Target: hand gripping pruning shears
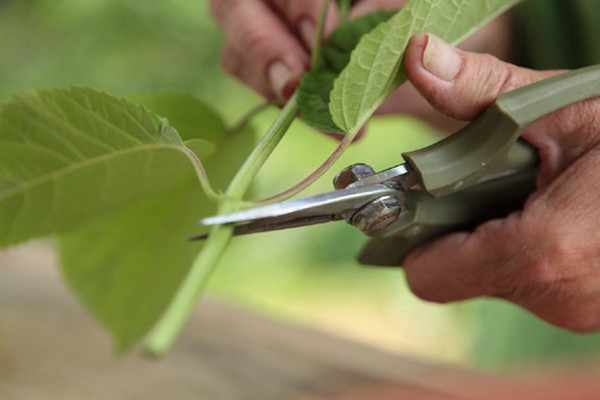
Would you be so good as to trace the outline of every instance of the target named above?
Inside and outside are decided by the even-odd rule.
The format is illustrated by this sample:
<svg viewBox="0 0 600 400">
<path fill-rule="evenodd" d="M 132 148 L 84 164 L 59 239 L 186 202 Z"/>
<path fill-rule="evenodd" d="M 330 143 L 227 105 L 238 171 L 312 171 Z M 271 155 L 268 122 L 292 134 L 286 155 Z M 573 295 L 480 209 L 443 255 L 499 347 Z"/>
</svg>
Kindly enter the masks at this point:
<svg viewBox="0 0 600 400">
<path fill-rule="evenodd" d="M 246 234 L 298 227 L 333 221 L 344 220 L 373 238 L 363 250 L 358 259 L 361 263 L 384 266 L 399 266 L 407 253 L 416 246 L 453 231 L 472 228 L 489 219 L 502 217 L 522 207 L 527 197 L 535 190 L 538 159 L 537 151 L 519 137 L 525 128 L 534 121 L 559 109 L 600 95 L 600 65 L 580 69 L 555 76 L 501 95 L 476 119 L 459 131 L 426 148 L 402 154 L 405 163 L 377 173 L 366 164 L 356 164 L 343 169 L 334 180 L 335 191 L 207 218 L 200 221 L 200 225 L 235 224 L 234 234 Z"/>
</svg>

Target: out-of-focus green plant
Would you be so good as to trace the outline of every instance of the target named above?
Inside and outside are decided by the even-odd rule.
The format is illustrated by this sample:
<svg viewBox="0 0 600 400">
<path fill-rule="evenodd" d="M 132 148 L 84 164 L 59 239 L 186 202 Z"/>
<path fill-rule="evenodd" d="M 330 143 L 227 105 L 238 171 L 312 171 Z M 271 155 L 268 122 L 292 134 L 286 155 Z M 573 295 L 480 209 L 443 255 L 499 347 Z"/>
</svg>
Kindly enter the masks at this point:
<svg viewBox="0 0 600 400">
<path fill-rule="evenodd" d="M 147 341 L 148 350 L 160 354 L 170 346 L 204 287 L 207 279 L 229 243 L 232 233 L 232 227 L 214 227 L 202 251 L 184 240 L 193 233 L 193 223 L 202 215 L 215 211 L 199 189 L 198 181 L 210 197 L 219 201 L 218 211 L 225 213 L 238 209 L 245 192 L 296 116 L 298 109 L 295 96 L 288 102 L 265 135 L 243 162 L 247 142 L 229 133 L 220 117 L 199 101 L 172 95 L 138 98 L 149 109 L 92 89 L 76 88 L 65 90 L 40 90 L 16 97 L 0 109 L 0 247 L 49 234 L 61 234 L 61 257 L 66 278 L 88 307 L 112 332 L 120 348 L 127 348 L 138 340 L 158 321 Z M 342 54 L 346 67 L 339 68 L 342 86 L 346 84 L 346 70 L 362 69 L 361 59 L 385 61 L 373 63 L 373 71 L 355 70 L 360 86 L 378 94 L 374 97 L 352 91 L 333 89 L 330 109 L 337 124 L 339 111 L 344 115 L 340 128 L 348 134 L 336 152 L 307 180 L 284 193 L 288 195 L 309 184 L 338 158 L 357 132 L 358 124 L 346 124 L 349 110 L 335 108 L 335 102 L 346 96 L 344 104 L 353 105 L 359 93 L 361 103 L 376 104 L 389 92 L 390 82 L 397 84 L 404 79 L 399 69 L 403 48 L 411 35 L 423 29 L 433 31 L 444 38 L 455 41 L 517 1 L 513 0 L 488 0 L 484 6 L 473 0 L 450 1 L 414 0 L 386 23 L 361 25 L 352 41 L 359 44 L 352 57 Z M 89 1 L 96 7 L 96 14 L 119 12 L 110 17 L 117 20 L 142 3 L 132 2 L 120 10 Z M 221 195 L 209 187 L 206 169 L 212 169 L 215 182 L 231 181 Z M 122 35 L 91 23 L 88 29 L 118 43 Z M 163 51 L 154 44 L 145 51 L 156 50 L 159 62 L 170 63 L 169 45 Z M 144 21 L 160 21 L 163 16 L 144 8 L 137 12 L 145 16 Z M 164 26 L 144 26 L 146 35 L 155 38 Z M 354 116 L 363 123 L 375 109 L 369 106 Z M 334 35 L 329 47 L 325 46 L 324 55 L 333 47 L 339 49 L 339 36 Z M 22 12 L 42 12 L 46 3 L 40 3 Z M 360 20 L 340 28 L 352 33 L 351 24 L 363 24 Z M 380 82 L 371 80 L 371 72 L 384 79 Z M 396 49 L 391 52 L 379 53 L 378 48 Z M 341 50 L 348 53 L 355 46 L 351 44 Z M 303 94 L 311 87 L 303 84 L 300 89 Z M 46 29 L 51 33 L 55 26 L 48 22 Z M 358 41 L 364 33 L 369 35 L 367 41 Z M 70 23 L 68 16 L 55 16 Z M 315 56 L 315 68 L 319 67 L 319 58 Z M 136 39 L 130 35 L 124 42 Z M 147 68 L 161 65 L 149 63 Z"/>
<path fill-rule="evenodd" d="M 83 85 L 121 94 L 166 90 L 191 93 L 211 101 L 211 108 L 187 96 L 191 116 L 171 96 L 131 96 L 130 101 L 147 104 L 148 116 L 166 116 L 184 142 L 196 139 L 187 146 L 198 151 L 213 184 L 223 190 L 255 140 L 252 134 L 224 135 L 225 125 L 256 103 L 258 99 L 222 74 L 218 63 L 220 36 L 201 1 L 176 0 L 151 5 L 144 1 L 88 0 L 77 1 L 13 0 L 0 3 L 0 99 L 5 100 L 14 93 L 31 88 Z M 482 336 L 474 357 L 481 365 L 498 367 L 534 360 L 590 354 L 590 349 L 598 348 L 596 337 L 583 337 L 557 330 L 510 306 L 484 301 L 466 308 L 441 308 L 414 301 L 406 292 L 401 275 L 394 271 L 351 268 L 353 255 L 346 249 L 359 248 L 365 239 L 358 233 L 341 225 L 275 233 L 265 237 L 247 237 L 235 243 L 211 282 L 215 291 L 237 301 L 249 303 L 273 315 L 301 314 L 306 321 L 324 317 L 319 315 L 352 311 L 355 322 L 357 305 L 362 304 L 392 321 L 378 329 L 377 341 L 389 336 L 406 346 L 420 346 L 428 356 L 445 357 L 444 351 L 466 351 L 480 331 Z M 192 165 L 186 166 L 179 187 L 115 212 L 103 214 L 59 240 L 66 277 L 101 322 L 109 327 L 122 347 L 132 342 L 152 324 L 154 314 L 165 307 L 171 295 L 184 278 L 190 262 L 200 248 L 186 241 L 185 236 L 197 233 L 195 220 L 216 209 L 200 191 Z M 396 162 L 398 151 L 422 146 L 434 140 L 425 126 L 403 119 L 372 122 L 371 132 L 342 156 L 344 165 L 362 160 L 382 169 Z M 300 125 L 290 131 L 281 154 L 268 162 L 257 184 L 259 192 L 274 192 L 301 178 L 305 167 L 289 169 L 289 164 L 319 164 L 335 144 Z M 275 115 L 271 110 L 253 122 L 264 131 Z M 316 192 L 331 189 L 325 179 L 312 186 Z M 140 299 L 147 301 L 145 313 L 134 304 Z M 105 274 L 95 274 L 94 265 L 105 265 Z M 269 250 L 249 253 L 268 241 Z M 478 323 L 474 318 L 479 308 L 486 314 Z M 123 282 L 136 282 L 135 286 L 123 286 Z M 383 139 L 390 146 L 377 146 Z M 100 246 L 99 237 L 109 238 Z M 160 236 L 167 229 L 172 236 Z M 439 318 L 437 323 L 426 317 Z"/>
</svg>

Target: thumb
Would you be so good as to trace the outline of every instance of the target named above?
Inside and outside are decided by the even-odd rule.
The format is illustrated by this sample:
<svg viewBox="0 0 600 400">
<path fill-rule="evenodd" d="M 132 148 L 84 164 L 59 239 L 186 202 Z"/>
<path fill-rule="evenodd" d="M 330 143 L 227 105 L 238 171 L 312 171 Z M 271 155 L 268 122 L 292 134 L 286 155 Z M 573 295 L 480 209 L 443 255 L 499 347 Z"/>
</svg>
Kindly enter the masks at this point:
<svg viewBox="0 0 600 400">
<path fill-rule="evenodd" d="M 551 71 L 535 71 L 518 67 L 500 60 L 490 55 L 466 52 L 452 46 L 432 34 L 419 34 L 411 38 L 406 50 L 404 60 L 404 66 L 408 79 L 434 108 L 455 119 L 470 120 L 477 116 L 501 94 L 559 73 Z"/>
</svg>

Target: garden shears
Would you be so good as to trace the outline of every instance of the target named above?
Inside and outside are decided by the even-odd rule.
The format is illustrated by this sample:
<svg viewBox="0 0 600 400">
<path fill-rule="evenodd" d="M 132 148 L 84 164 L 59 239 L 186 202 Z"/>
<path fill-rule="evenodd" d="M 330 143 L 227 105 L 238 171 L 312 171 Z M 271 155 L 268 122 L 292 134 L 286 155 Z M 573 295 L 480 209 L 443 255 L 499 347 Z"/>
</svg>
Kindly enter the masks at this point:
<svg viewBox="0 0 600 400">
<path fill-rule="evenodd" d="M 521 133 L 532 122 L 563 107 L 600 95 L 600 66 L 592 66 L 552 77 L 501 95 L 479 117 L 457 132 L 434 144 L 419 150 L 402 154 L 404 163 L 377 173 L 366 164 L 356 164 L 342 170 L 334 180 L 334 191 L 202 219 L 200 225 L 235 224 L 234 234 L 246 234 L 291 228 L 333 221 L 344 220 L 373 238 L 366 246 L 358 258 L 361 263 L 384 266 L 399 266 L 407 253 L 416 246 L 453 231 L 472 228 L 489 219 L 502 217 L 522 207 L 527 197 L 535 190 L 538 161 L 537 151 L 520 138 Z"/>
</svg>

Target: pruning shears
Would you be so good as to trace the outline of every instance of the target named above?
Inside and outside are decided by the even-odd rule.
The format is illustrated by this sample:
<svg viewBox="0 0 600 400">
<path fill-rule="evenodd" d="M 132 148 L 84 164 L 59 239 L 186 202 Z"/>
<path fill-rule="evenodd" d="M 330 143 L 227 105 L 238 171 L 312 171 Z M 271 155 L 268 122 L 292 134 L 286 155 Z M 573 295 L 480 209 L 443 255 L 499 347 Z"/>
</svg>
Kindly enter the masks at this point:
<svg viewBox="0 0 600 400">
<path fill-rule="evenodd" d="M 366 164 L 356 164 L 343 169 L 334 180 L 335 191 L 202 219 L 200 225 L 235 224 L 234 234 L 246 234 L 292 228 L 334 221 L 344 220 L 373 238 L 363 250 L 358 259 L 361 263 L 384 266 L 399 266 L 407 253 L 416 246 L 453 231 L 472 228 L 489 219 L 501 217 L 522 207 L 527 197 L 535 190 L 538 161 L 537 151 L 519 137 L 525 128 L 534 121 L 563 107 L 600 95 L 600 65 L 580 69 L 555 76 L 501 95 L 476 119 L 459 131 L 426 148 L 401 154 L 406 162 L 377 173 Z"/>
</svg>

